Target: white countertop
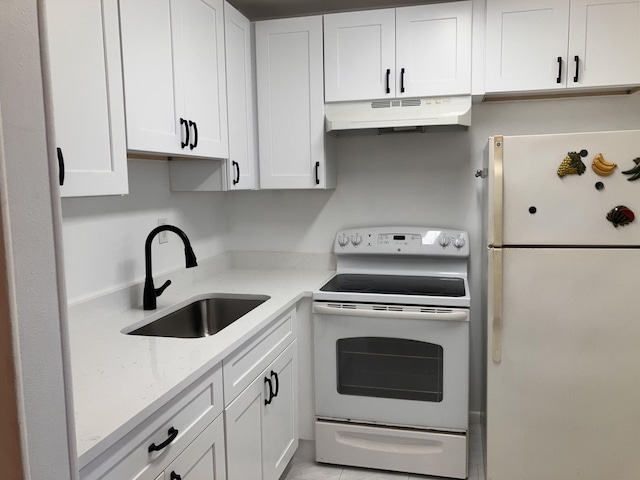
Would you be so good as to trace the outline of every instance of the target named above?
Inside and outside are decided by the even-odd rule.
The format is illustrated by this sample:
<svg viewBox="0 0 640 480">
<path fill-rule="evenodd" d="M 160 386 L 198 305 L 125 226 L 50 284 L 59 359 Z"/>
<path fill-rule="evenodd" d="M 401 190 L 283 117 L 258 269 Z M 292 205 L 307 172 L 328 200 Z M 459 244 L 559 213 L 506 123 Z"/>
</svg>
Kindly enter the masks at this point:
<svg viewBox="0 0 640 480">
<path fill-rule="evenodd" d="M 89 315 L 86 308 L 70 310 L 69 327 L 77 444 L 80 468 L 84 467 L 158 408 L 211 368 L 279 315 L 326 282 L 335 272 L 328 270 L 248 270 L 228 269 L 187 287 L 172 284 L 158 299 L 158 308 L 154 311 L 145 311 L 140 307 L 115 314 L 99 309 Z M 160 317 L 177 304 L 186 305 L 192 297 L 210 293 L 268 294 L 271 298 L 214 336 L 192 339 L 136 336 L 121 334 L 122 329 L 136 323 Z"/>
</svg>

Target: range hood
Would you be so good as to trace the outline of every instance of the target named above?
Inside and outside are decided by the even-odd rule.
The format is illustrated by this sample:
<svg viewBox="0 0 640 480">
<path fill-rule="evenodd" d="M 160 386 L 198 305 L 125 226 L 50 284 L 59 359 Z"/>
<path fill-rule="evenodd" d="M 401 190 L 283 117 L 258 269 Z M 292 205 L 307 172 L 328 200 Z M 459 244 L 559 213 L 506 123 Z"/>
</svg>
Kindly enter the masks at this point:
<svg viewBox="0 0 640 480">
<path fill-rule="evenodd" d="M 457 126 L 466 127 L 470 126 L 471 114 L 471 96 L 415 98 L 348 102 L 330 103 L 325 104 L 326 126 L 326 132 L 353 131 L 366 131 L 370 130 L 387 131 L 403 131 L 422 130 L 421 127 L 440 126 Z"/>
</svg>

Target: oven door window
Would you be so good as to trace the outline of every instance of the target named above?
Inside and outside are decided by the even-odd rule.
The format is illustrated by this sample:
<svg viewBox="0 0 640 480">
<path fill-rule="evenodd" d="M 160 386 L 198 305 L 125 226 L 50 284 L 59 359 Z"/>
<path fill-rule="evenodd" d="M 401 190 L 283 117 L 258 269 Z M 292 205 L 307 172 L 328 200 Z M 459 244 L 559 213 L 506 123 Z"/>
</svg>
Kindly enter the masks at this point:
<svg viewBox="0 0 640 480">
<path fill-rule="evenodd" d="M 339 394 L 435 402 L 441 402 L 443 398 L 443 349 L 440 345 L 412 340 L 380 337 L 358 337 L 337 340 L 337 387 Z"/>
</svg>

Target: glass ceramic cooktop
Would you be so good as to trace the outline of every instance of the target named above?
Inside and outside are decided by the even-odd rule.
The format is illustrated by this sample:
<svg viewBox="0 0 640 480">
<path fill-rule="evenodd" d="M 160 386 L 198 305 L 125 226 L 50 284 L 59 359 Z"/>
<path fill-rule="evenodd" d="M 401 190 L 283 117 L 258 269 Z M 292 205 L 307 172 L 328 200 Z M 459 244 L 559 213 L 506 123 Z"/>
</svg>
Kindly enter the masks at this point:
<svg viewBox="0 0 640 480">
<path fill-rule="evenodd" d="M 378 275 L 364 274 L 338 274 L 322 287 L 319 291 L 328 292 L 359 293 L 428 296 L 461 297 L 465 295 L 464 281 L 462 278 L 417 276 Z"/>
</svg>

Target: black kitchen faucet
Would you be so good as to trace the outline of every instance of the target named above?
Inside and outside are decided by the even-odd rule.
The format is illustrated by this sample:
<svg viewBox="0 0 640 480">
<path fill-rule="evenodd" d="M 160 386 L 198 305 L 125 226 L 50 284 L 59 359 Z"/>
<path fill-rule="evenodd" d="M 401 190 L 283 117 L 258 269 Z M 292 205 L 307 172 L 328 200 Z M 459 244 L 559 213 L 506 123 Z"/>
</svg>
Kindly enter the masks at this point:
<svg viewBox="0 0 640 480">
<path fill-rule="evenodd" d="M 151 249 L 153 239 L 159 233 L 166 230 L 176 233 L 182 240 L 185 247 L 185 254 L 186 268 L 197 267 L 197 261 L 189 240 L 186 234 L 180 229 L 171 225 L 162 225 L 153 229 L 149 234 L 145 243 L 145 281 L 143 297 L 143 306 L 144 310 L 151 310 L 156 309 L 156 298 L 162 294 L 167 287 L 172 283 L 168 279 L 160 288 L 156 289 L 154 285 L 152 274 Z"/>
</svg>

